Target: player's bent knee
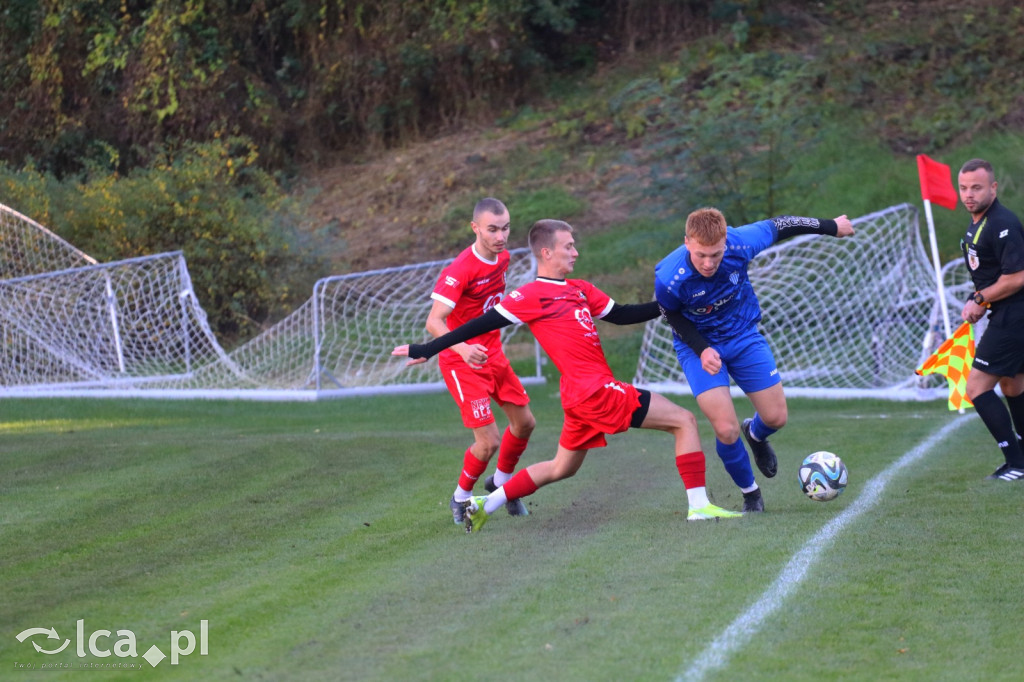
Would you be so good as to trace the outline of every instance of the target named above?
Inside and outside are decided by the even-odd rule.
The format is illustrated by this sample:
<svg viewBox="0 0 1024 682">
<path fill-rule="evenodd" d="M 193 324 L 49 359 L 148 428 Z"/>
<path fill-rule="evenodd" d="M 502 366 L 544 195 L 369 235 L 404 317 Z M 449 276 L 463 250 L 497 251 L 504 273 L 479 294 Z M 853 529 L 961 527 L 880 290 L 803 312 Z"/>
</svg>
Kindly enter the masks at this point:
<svg viewBox="0 0 1024 682">
<path fill-rule="evenodd" d="M 734 421 L 730 423 L 713 423 L 713 428 L 717 439 L 723 443 L 728 444 L 735 443 L 740 437 L 740 428 L 738 422 Z"/>
</svg>

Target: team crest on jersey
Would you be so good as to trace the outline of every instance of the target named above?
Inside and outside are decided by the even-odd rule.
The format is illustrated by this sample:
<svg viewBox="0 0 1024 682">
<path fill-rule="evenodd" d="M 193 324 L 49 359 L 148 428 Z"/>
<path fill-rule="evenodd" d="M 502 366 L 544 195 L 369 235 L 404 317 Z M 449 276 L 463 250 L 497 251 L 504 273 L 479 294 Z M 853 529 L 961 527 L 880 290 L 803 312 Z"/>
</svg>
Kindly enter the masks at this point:
<svg viewBox="0 0 1024 682">
<path fill-rule="evenodd" d="M 739 277 L 739 273 L 737 272 L 732 272 L 729 276 L 729 280 L 731 284 L 735 285 L 738 283 Z"/>
<path fill-rule="evenodd" d="M 594 332 L 596 328 L 589 311 L 585 309 L 577 309 L 575 312 L 576 319 L 583 328 L 590 332 Z"/>
<path fill-rule="evenodd" d="M 969 247 L 967 251 L 967 258 L 968 264 L 971 270 L 975 270 L 979 268 L 980 262 L 976 251 L 973 247 Z"/>
</svg>

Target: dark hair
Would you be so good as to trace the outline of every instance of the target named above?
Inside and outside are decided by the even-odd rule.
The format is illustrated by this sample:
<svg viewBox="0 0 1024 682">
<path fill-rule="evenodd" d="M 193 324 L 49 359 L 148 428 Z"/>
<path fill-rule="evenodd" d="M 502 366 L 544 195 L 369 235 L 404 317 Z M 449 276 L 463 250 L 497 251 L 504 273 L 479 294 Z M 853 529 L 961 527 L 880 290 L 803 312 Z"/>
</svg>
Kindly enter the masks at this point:
<svg viewBox="0 0 1024 682">
<path fill-rule="evenodd" d="M 474 208 L 473 217 L 475 223 L 482 212 L 488 212 L 497 216 L 501 216 L 507 214 L 507 209 L 503 202 L 493 197 L 487 197 L 479 201 Z"/>
<path fill-rule="evenodd" d="M 560 220 L 548 219 L 543 219 L 534 223 L 529 232 L 528 243 L 535 257 L 540 258 L 540 251 L 544 248 L 552 248 L 555 242 L 554 237 L 555 233 L 561 231 L 569 232 L 571 235 L 574 231 L 572 226 L 565 222 Z"/>
<path fill-rule="evenodd" d="M 979 158 L 975 158 L 964 163 L 959 172 L 963 173 L 975 171 L 980 169 L 986 171 L 991 182 L 994 178 L 994 173 L 992 165 L 987 161 Z"/>
</svg>

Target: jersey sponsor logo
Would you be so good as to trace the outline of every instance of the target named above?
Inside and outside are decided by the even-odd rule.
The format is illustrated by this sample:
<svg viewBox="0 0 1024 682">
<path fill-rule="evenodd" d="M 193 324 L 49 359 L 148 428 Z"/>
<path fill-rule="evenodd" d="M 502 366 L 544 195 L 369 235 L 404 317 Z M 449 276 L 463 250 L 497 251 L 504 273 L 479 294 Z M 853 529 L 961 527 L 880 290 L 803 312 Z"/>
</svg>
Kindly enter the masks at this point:
<svg viewBox="0 0 1024 682">
<path fill-rule="evenodd" d="M 490 281 L 490 277 L 479 279 L 475 282 L 475 286 L 481 286 L 489 282 Z"/>
<path fill-rule="evenodd" d="M 604 388 L 609 389 L 616 390 L 623 394 L 626 393 L 623 387 L 614 382 L 610 382 L 606 384 L 605 383 Z"/>
<path fill-rule="evenodd" d="M 984 366 L 988 366 L 989 364 L 988 362 L 976 356 L 974 360 L 975 363 L 980 364 Z"/>
<path fill-rule="evenodd" d="M 492 415 L 489 397 L 484 399 L 479 399 L 471 401 L 471 407 L 474 418 L 479 419 L 489 418 Z"/>
<path fill-rule="evenodd" d="M 459 284 L 459 280 L 453 276 L 447 275 L 445 277 L 445 283 L 447 286 L 454 287 Z"/>
<path fill-rule="evenodd" d="M 702 290 L 693 294 L 692 294 L 691 298 L 697 298 L 706 295 L 706 290 Z"/>
<path fill-rule="evenodd" d="M 509 297 L 516 301 L 521 300 L 524 298 L 522 294 L 516 290 L 509 294 Z"/>
<path fill-rule="evenodd" d="M 707 315 L 717 310 L 731 301 L 735 295 L 731 295 L 724 298 L 720 299 L 709 305 L 699 307 L 690 309 L 693 314 L 698 315 Z"/>
<path fill-rule="evenodd" d="M 998 238 L 1004 238 L 1008 235 L 1009 231 L 1008 229 L 999 233 Z"/>
<path fill-rule="evenodd" d="M 779 373 L 778 372 L 777 368 L 774 368 L 770 371 L 769 376 L 775 376 Z"/>
</svg>

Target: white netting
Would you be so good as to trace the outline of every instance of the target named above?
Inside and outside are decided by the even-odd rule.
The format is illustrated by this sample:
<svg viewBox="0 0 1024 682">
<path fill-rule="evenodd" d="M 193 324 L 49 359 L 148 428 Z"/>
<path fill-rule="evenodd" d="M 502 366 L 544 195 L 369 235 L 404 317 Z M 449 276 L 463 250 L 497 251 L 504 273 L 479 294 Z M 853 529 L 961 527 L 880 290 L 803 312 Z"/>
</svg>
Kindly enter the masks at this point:
<svg viewBox="0 0 1024 682">
<path fill-rule="evenodd" d="M 0 279 L 5 279 L 94 264 L 95 260 L 34 221 L 0 203 Z"/>
<path fill-rule="evenodd" d="M 938 306 L 934 271 L 921 241 L 917 209 L 906 203 L 853 220 L 857 232 L 852 238 L 836 239 L 808 235 L 785 241 L 762 252 L 751 264 L 748 272 L 763 310 L 761 330 L 770 342 L 787 394 L 830 397 L 924 398 L 940 394 L 946 382 L 937 376 L 922 379 L 913 372 L 946 336 Z M 634 383 L 663 392 L 689 393 L 689 387 L 676 359 L 670 327 L 656 319 L 646 327 Z M 970 288 L 965 268 L 952 263 L 944 270 L 952 329 L 958 327 L 960 310 Z"/>
<path fill-rule="evenodd" d="M 219 346 L 195 297 L 182 254 L 171 253 L 101 265 L 27 218 L 0 205 L 0 395 L 82 395 L 168 397 L 221 397 L 304 400 L 325 396 L 440 389 L 443 385 L 435 361 L 410 368 L 389 353 L 394 344 L 428 339 L 423 325 L 430 306 L 429 293 L 447 260 L 326 278 L 315 284 L 313 296 L 289 317 L 229 354 Z M 851 239 L 800 237 L 768 249 L 752 263 L 750 274 L 764 311 L 763 328 L 773 348 L 788 392 L 793 395 L 907 397 L 936 397 L 946 391 L 941 377 L 918 378 L 913 371 L 945 336 L 931 265 L 920 240 L 917 209 L 905 204 L 854 220 L 859 233 Z M 688 391 L 675 357 L 668 327 L 656 321 L 646 326 L 635 383 L 666 392 Z M 529 334 L 510 326 L 503 335 L 509 356 L 534 367 L 523 383 L 542 382 L 539 349 Z M 959 259 L 943 269 L 952 328 L 971 285 Z M 527 249 L 513 250 L 507 285 L 511 290 L 533 279 L 536 266 Z"/>
<path fill-rule="evenodd" d="M 404 360 L 389 356 L 394 344 L 427 340 L 424 324 L 430 305 L 429 294 L 446 260 L 320 279 L 311 298 L 284 320 L 229 354 L 219 346 L 195 297 L 183 256 L 178 252 L 99 265 L 32 221 L 10 210 L 0 213 L 0 242 L 4 258 L 15 253 L 0 284 L 0 395 L 84 395 L 166 397 L 238 397 L 264 399 L 307 400 L 325 396 L 415 390 L 435 390 L 443 387 L 436 361 L 406 368 Z M 510 359 L 525 358 L 533 368 L 533 376 L 523 376 L 524 384 L 542 381 L 539 350 L 531 337 L 510 327 L 503 336 Z M 528 249 L 513 250 L 507 279 L 510 289 L 531 281 L 536 267 Z M 49 264 L 62 269 L 34 274 Z"/>
</svg>

